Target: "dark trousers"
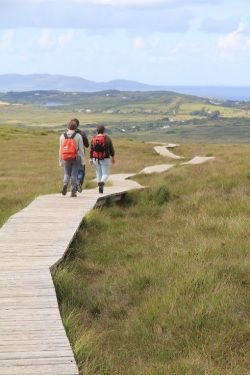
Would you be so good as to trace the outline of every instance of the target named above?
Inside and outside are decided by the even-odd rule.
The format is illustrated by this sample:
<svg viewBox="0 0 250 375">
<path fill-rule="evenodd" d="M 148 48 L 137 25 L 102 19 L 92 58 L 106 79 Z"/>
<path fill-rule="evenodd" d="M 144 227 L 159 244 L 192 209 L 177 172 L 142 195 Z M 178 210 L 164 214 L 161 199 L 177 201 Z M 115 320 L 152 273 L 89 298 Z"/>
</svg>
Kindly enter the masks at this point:
<svg viewBox="0 0 250 375">
<path fill-rule="evenodd" d="M 63 183 L 64 185 L 68 185 L 68 184 L 71 179 L 71 182 L 72 190 L 75 191 L 77 190 L 77 176 L 80 163 L 79 159 L 74 159 L 76 160 L 70 160 L 64 161 L 64 176 Z"/>
<path fill-rule="evenodd" d="M 84 180 L 85 176 L 85 165 L 80 165 L 79 169 L 78 170 L 77 181 L 78 179 L 78 184 L 83 185 Z"/>
</svg>

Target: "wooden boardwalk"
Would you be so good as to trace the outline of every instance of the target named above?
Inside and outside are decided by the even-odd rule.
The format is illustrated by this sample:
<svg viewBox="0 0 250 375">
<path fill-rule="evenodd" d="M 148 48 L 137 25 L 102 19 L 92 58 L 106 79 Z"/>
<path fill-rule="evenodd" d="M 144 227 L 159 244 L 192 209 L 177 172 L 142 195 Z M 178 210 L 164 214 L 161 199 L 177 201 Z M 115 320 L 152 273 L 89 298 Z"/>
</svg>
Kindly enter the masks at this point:
<svg viewBox="0 0 250 375">
<path fill-rule="evenodd" d="M 110 195 L 114 199 L 129 190 L 142 188 L 139 184 L 129 179 L 133 174 L 110 175 L 111 187 L 105 187 L 105 193 L 100 195 L 96 189 L 86 190 L 76 198 L 59 194 L 38 197 L 27 207 L 11 217 L 0 230 L 0 375 L 77 375 L 78 371 L 73 353 L 64 329 L 61 319 L 50 269 L 61 261 L 66 253 L 84 217 L 90 210 L 99 205 Z M 176 159 L 182 158 L 166 149 L 177 146 L 170 144 L 153 148 L 158 154 Z M 146 173 L 163 172 L 173 167 L 173 165 L 165 164 L 146 168 L 139 173 Z"/>
<path fill-rule="evenodd" d="M 133 175 L 111 175 L 110 179 L 113 183 L 113 187 L 107 187 L 103 195 L 97 194 L 97 189 L 85 190 L 75 198 L 58 194 L 38 197 L 27 207 L 10 218 L 0 230 L 0 375 L 77 375 L 78 371 L 71 347 L 65 332 L 61 319 L 54 287 L 50 272 L 50 268 L 62 260 L 84 217 L 91 209 L 100 203 L 100 199 L 110 196 L 120 195 L 128 190 L 142 188 L 139 184 L 127 178 Z"/>
</svg>

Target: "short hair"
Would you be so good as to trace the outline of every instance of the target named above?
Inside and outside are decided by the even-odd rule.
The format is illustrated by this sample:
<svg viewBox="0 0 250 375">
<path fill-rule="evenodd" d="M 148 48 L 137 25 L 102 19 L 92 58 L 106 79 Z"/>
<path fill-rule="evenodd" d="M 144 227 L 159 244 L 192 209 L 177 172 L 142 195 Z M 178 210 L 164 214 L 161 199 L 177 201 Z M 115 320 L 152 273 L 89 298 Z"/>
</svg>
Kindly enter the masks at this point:
<svg viewBox="0 0 250 375">
<path fill-rule="evenodd" d="M 75 121 L 77 125 L 78 128 L 80 123 L 79 120 L 76 118 L 75 118 L 70 121 Z"/>
<path fill-rule="evenodd" d="M 96 128 L 98 134 L 103 134 L 105 131 L 105 127 L 102 125 L 97 126 L 97 130 Z"/>
<path fill-rule="evenodd" d="M 77 123 L 74 119 L 70 121 L 68 125 L 68 129 L 71 130 L 76 130 L 77 128 Z"/>
</svg>

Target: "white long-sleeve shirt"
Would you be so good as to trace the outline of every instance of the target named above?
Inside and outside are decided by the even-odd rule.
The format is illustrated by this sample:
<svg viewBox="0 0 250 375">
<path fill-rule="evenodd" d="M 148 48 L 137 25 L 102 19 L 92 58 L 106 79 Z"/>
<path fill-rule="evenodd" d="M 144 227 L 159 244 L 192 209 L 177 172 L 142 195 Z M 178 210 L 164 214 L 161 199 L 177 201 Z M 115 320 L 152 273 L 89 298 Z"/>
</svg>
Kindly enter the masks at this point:
<svg viewBox="0 0 250 375">
<path fill-rule="evenodd" d="M 79 133 L 76 133 L 74 140 L 76 143 L 77 148 L 78 152 L 78 156 L 80 157 L 82 166 L 83 165 L 85 165 L 84 154 L 84 149 L 82 137 Z M 59 164 L 61 167 L 62 163 L 61 152 L 63 143 L 65 139 L 64 134 L 64 133 L 60 136 L 59 147 Z M 66 133 L 70 138 L 74 133 L 76 131 L 72 130 L 69 130 L 69 128 L 66 132 Z"/>
</svg>

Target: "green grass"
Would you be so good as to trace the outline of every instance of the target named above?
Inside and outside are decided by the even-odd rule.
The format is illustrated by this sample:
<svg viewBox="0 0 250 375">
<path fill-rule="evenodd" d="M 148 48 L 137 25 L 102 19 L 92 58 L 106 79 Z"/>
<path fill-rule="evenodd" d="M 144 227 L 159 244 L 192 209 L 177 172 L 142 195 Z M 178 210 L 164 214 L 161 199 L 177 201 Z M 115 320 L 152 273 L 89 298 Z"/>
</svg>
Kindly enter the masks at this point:
<svg viewBox="0 0 250 375">
<path fill-rule="evenodd" d="M 187 143 L 199 142 L 220 143 L 245 143 L 250 141 L 250 123 L 248 110 L 237 108 L 217 108 L 217 106 L 210 106 L 200 102 L 188 102 L 183 99 L 176 97 L 169 99 L 160 97 L 153 99 L 137 100 L 121 103 L 119 100 L 115 105 L 110 98 L 110 103 L 116 107 L 113 109 L 121 112 L 106 113 L 108 106 L 108 97 L 105 101 L 106 108 L 103 108 L 104 103 L 100 103 L 97 99 L 92 104 L 97 109 L 92 113 L 79 112 L 80 104 L 75 106 L 71 105 L 58 108 L 49 108 L 26 104 L 19 106 L 15 105 L 5 106 L 0 106 L 0 126 L 5 127 L 7 132 L 9 128 L 27 128 L 31 130 L 47 131 L 64 129 L 66 124 L 70 119 L 75 117 L 79 118 L 82 128 L 91 136 L 95 130 L 97 124 L 104 124 L 109 130 L 112 137 L 119 137 L 141 140 L 154 140 L 158 141 Z M 215 120 L 196 117 L 189 114 L 196 109 L 202 109 L 203 107 L 213 110 L 220 109 L 222 116 L 219 120 Z M 168 121 L 165 118 L 174 119 L 174 122 Z M 151 114 L 144 111 L 152 110 Z M 168 125 L 168 129 L 163 127 Z"/>
<path fill-rule="evenodd" d="M 164 174 L 138 177 L 138 181 L 151 187 L 140 193 L 130 193 L 126 201 L 120 205 L 112 206 L 94 211 L 87 218 L 74 242 L 68 259 L 59 267 L 54 276 L 62 316 L 76 355 L 81 374 L 117 374 L 216 375 L 247 375 L 250 369 L 249 296 L 249 241 L 250 229 L 248 221 L 250 210 L 249 160 L 250 152 L 247 146 L 233 146 L 183 145 L 177 152 L 189 156 L 202 152 L 215 155 L 217 161 L 199 166 L 179 166 Z"/>
<path fill-rule="evenodd" d="M 74 351 L 81 374 L 95 375 L 248 375 L 250 370 L 249 293 L 250 278 L 249 274 L 250 154 L 249 145 L 230 145 L 186 144 L 174 151 L 188 159 L 196 155 L 216 156 L 216 161 L 198 166 L 181 166 L 179 162 L 168 173 L 137 176 L 135 180 L 150 187 L 142 192 L 132 192 L 118 205 L 112 205 L 93 211 L 86 219 L 72 245 L 67 259 L 55 270 L 54 279 L 62 317 Z M 62 173 L 57 160 L 59 134 L 43 131 L 29 131 L 21 129 L 2 127 L 0 131 L 2 153 L 7 156 L 0 160 L 1 200 L 1 222 L 30 202 L 36 195 L 58 192 L 61 186 Z M 113 173 L 138 171 L 147 165 L 162 164 L 163 158 L 153 152 L 152 146 L 141 142 L 113 139 L 117 152 L 117 163 L 113 168 Z M 87 166 L 87 187 L 94 176 L 93 169 Z"/>
<path fill-rule="evenodd" d="M 12 214 L 20 210 L 38 195 L 48 193 L 57 192 L 60 186 L 60 170 L 58 166 L 57 153 L 58 136 L 53 133 L 49 134 L 43 131 L 37 132 L 29 132 L 25 130 L 13 128 L 8 128 L 0 128 L 1 144 L 1 155 L 3 155 L 0 160 L 0 179 L 1 183 L 0 198 L 0 226 Z"/>
<path fill-rule="evenodd" d="M 204 108 L 208 111 L 214 111 L 218 110 L 223 117 L 230 117 L 228 118 L 237 117 L 249 117 L 250 115 L 250 111 L 248 110 L 244 110 L 240 108 L 232 108 L 226 107 L 219 105 L 213 105 L 209 104 L 199 103 L 190 102 L 186 101 L 180 105 L 179 113 L 182 114 L 190 114 L 190 112 L 197 110 L 201 110 Z"/>
<path fill-rule="evenodd" d="M 5 222 L 10 215 L 20 210 L 33 200 L 36 196 L 47 194 L 60 192 L 62 183 L 63 169 L 58 166 L 59 133 L 55 132 L 40 130 L 32 130 L 3 126 L 0 129 L 0 137 L 1 155 L 4 155 L 0 160 L 0 180 L 1 184 L 0 195 L 0 226 Z M 111 168 L 114 173 L 127 172 L 135 172 L 141 170 L 148 162 L 160 163 L 161 157 L 154 153 L 152 147 L 141 142 L 138 142 L 136 147 L 139 153 L 143 154 L 143 158 L 138 159 L 136 152 L 131 155 L 131 151 L 135 146 L 133 140 L 114 140 L 114 144 L 118 151 L 116 160 L 116 164 Z M 92 188 L 94 184 L 90 181 L 95 177 L 94 169 L 90 167 L 87 160 L 86 167 L 87 171 L 86 176 L 85 188 Z M 88 159 L 88 150 L 85 157 Z"/>
</svg>

